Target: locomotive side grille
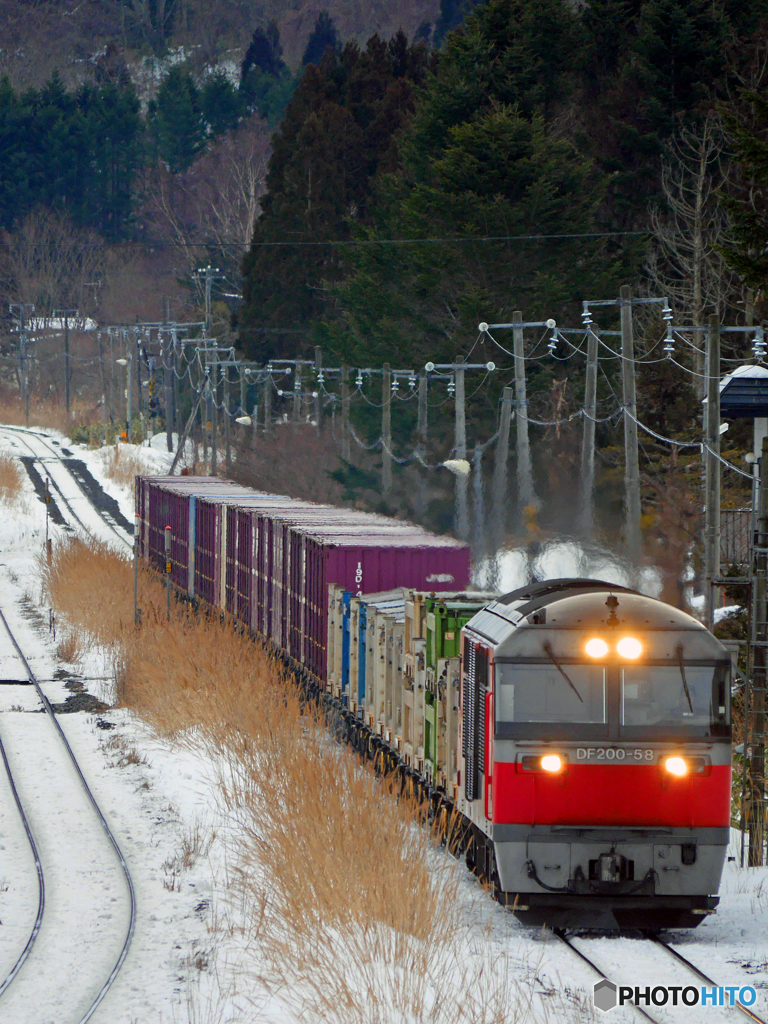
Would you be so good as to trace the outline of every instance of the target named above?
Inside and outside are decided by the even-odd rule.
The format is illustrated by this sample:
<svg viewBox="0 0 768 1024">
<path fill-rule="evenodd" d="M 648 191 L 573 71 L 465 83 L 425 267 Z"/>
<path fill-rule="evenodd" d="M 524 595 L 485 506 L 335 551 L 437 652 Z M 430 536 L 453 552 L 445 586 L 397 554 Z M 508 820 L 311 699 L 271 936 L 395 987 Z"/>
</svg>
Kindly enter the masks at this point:
<svg viewBox="0 0 768 1024">
<path fill-rule="evenodd" d="M 477 781 L 476 736 L 476 647 L 470 640 L 468 644 L 468 658 L 466 662 L 466 672 L 464 680 L 464 711 L 463 736 L 465 763 L 465 795 L 468 800 L 474 800 L 476 795 Z"/>
<path fill-rule="evenodd" d="M 465 644 L 465 661 L 462 741 L 465 760 L 465 795 L 468 800 L 475 800 L 480 796 L 479 776 L 485 772 L 486 699 L 488 676 L 488 652 L 483 648 L 478 649 L 473 641 L 467 640 Z"/>
<path fill-rule="evenodd" d="M 477 761 L 479 773 L 484 774 L 486 770 L 485 759 L 486 711 L 486 699 L 488 676 L 488 652 L 482 648 L 476 655 L 476 666 L 475 670 L 476 684 L 476 696 L 477 718 L 476 743 Z"/>
<path fill-rule="evenodd" d="M 473 689 L 475 662 L 475 645 L 469 640 L 465 638 L 464 650 L 463 717 L 462 742 L 462 752 L 464 757 L 468 757 L 469 742 L 472 720 L 470 713 L 470 695 Z"/>
</svg>

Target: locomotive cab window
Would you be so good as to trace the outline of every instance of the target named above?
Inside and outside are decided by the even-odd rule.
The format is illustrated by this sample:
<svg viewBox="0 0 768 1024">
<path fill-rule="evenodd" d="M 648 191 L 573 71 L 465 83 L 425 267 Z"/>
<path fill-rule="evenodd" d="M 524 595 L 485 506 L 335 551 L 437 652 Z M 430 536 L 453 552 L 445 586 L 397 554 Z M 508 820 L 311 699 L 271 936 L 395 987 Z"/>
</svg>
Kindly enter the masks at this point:
<svg viewBox="0 0 768 1024">
<path fill-rule="evenodd" d="M 629 738 L 680 730 L 714 736 L 726 734 L 729 721 L 729 696 L 727 684 L 728 669 L 724 666 L 686 663 L 681 660 L 678 664 L 636 666 L 623 668 L 621 672 L 621 733 Z"/>
<path fill-rule="evenodd" d="M 497 666 L 496 715 L 498 725 L 519 723 L 584 724 L 602 724 L 606 723 L 605 671 L 602 666 L 562 663 L 557 664 L 519 664 L 509 663 Z"/>
</svg>

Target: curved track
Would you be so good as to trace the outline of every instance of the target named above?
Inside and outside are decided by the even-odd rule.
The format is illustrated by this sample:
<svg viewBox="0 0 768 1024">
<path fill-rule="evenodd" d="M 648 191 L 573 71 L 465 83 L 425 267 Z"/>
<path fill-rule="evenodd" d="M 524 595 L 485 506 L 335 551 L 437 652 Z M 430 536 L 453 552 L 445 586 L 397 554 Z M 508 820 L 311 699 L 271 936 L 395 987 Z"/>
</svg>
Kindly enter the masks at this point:
<svg viewBox="0 0 768 1024">
<path fill-rule="evenodd" d="M 649 934 L 642 937 L 654 943 L 678 963 L 700 980 L 713 987 L 719 987 L 716 982 L 670 945 L 655 934 Z M 600 967 L 592 960 L 567 937 L 564 931 L 554 928 L 553 934 L 600 977 L 617 984 L 604 973 Z M 738 1011 L 749 1019 L 755 1024 L 768 1024 L 766 1020 L 744 1005 L 737 1001 L 733 1006 L 721 1007 L 729 1016 L 734 1011 Z M 653 1016 L 642 1007 L 634 1004 L 629 1004 L 632 1010 L 653 1024 L 664 1024 L 661 1020 Z"/>
<path fill-rule="evenodd" d="M 0 998 L 18 973 L 30 954 L 41 927 L 45 905 L 45 889 L 43 869 L 38 850 L 26 815 L 20 799 L 2 740 L 0 740 L 0 752 L 13 797 L 34 859 L 38 884 L 38 903 L 36 917 L 32 930 L 22 951 L 15 963 L 5 978 L 0 984 Z"/>
<path fill-rule="evenodd" d="M 128 547 L 132 548 L 132 540 L 101 510 L 92 502 L 91 497 L 85 490 L 77 476 L 73 474 L 57 447 L 43 434 L 25 428 L 1 425 L 0 433 L 10 434 L 19 444 L 23 445 L 34 459 L 42 465 L 49 465 L 52 460 L 61 467 L 69 479 L 75 483 L 80 494 L 86 501 L 90 510 L 99 517 L 102 524 L 124 544 Z M 49 474 L 51 484 L 71 519 L 87 534 L 93 534 L 93 529 L 86 524 L 73 506 L 73 497 L 66 497 L 60 480 L 55 479 L 54 474 Z M 42 446 L 44 454 L 39 451 Z"/>
<path fill-rule="evenodd" d="M 57 718 L 46 696 L 34 675 L 3 613 L 0 609 L 0 620 L 15 651 L 50 720 L 79 779 L 86 797 L 96 815 L 103 830 L 116 856 L 126 883 L 130 903 L 128 928 L 118 956 L 108 976 L 84 1013 L 79 1018 L 79 1024 L 85 1024 L 89 1021 L 109 990 L 118 974 L 127 955 L 135 929 L 136 903 L 133 881 L 123 854 L 84 777 L 81 769 Z M 44 889 L 42 869 L 31 832 L 14 785 L 11 781 L 27 834 L 35 854 L 38 875 L 40 896 L 37 918 L 33 930 L 22 954 L 0 988 L 0 996 L 7 990 L 30 954 L 42 922 L 44 906 Z M 3 750 L 3 759 L 11 779 L 7 758 Z"/>
</svg>

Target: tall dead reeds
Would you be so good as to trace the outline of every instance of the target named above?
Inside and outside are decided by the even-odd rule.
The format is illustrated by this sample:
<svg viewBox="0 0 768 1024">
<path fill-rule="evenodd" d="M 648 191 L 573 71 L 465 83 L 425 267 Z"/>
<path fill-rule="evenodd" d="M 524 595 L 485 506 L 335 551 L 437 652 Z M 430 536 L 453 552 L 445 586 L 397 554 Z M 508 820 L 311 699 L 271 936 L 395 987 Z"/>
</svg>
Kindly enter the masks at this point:
<svg viewBox="0 0 768 1024">
<path fill-rule="evenodd" d="M 0 499 L 7 504 L 14 504 L 21 495 L 22 477 L 16 459 L 11 456 L 0 454 Z"/>
<path fill-rule="evenodd" d="M 230 893 L 249 955 L 245 991 L 265 988 L 309 1020 L 356 1024 L 505 1024 L 526 1019 L 530 1001 L 511 977 L 506 954 L 487 942 L 462 882 L 464 872 L 421 825 L 422 807 L 398 796 L 347 748 L 333 743 L 315 706 L 307 705 L 295 684 L 238 625 L 175 603 L 170 621 L 165 618 L 164 593 L 157 577 L 141 572 L 142 626 L 133 625 L 131 563 L 102 545 L 70 541 L 57 550 L 44 575 L 53 603 L 68 622 L 114 648 L 120 668 L 120 699 L 168 737 L 206 749 L 220 767 L 222 798 L 234 843 L 235 869 Z M 502 910 L 484 909 L 498 923 Z"/>
<path fill-rule="evenodd" d="M 134 448 L 120 445 L 103 453 L 104 469 L 108 478 L 119 485 L 128 488 L 130 492 L 134 492 L 136 476 L 145 472 L 145 467 Z"/>
</svg>

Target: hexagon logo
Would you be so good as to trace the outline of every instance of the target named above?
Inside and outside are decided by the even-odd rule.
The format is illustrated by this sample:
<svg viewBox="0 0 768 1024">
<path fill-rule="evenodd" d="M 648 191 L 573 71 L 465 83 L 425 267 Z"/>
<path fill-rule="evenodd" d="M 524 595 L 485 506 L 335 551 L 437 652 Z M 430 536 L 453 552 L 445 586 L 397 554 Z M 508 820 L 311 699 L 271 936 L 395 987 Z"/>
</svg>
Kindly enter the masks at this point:
<svg viewBox="0 0 768 1024">
<path fill-rule="evenodd" d="M 617 986 L 606 979 L 603 979 L 594 985 L 593 1000 L 595 1007 L 603 1012 L 608 1012 L 617 1006 Z"/>
</svg>

